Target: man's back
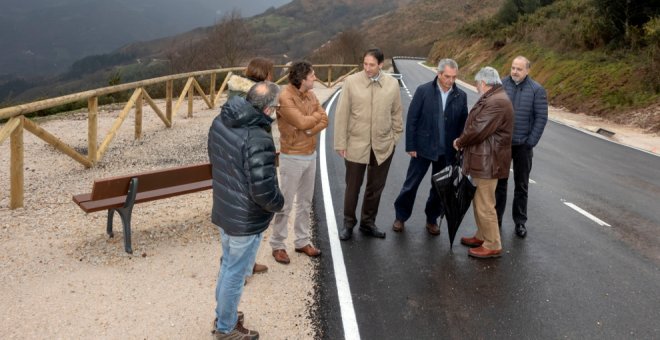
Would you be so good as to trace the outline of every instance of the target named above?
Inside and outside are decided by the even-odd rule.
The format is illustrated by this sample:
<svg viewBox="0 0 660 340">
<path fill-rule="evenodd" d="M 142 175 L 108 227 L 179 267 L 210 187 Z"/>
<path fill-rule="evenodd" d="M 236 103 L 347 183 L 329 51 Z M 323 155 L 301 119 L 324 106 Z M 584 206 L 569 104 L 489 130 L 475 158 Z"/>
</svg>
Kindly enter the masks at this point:
<svg viewBox="0 0 660 340">
<path fill-rule="evenodd" d="M 278 189 L 274 163 L 275 151 L 274 143 L 267 130 L 272 120 L 259 112 L 244 99 L 237 96 L 228 101 L 223 107 L 220 115 L 214 119 L 209 133 L 208 146 L 209 158 L 213 168 L 213 199 L 212 222 L 222 228 L 230 235 L 244 235 L 257 233 L 266 229 L 275 211 L 281 209 L 284 201 Z"/>
</svg>

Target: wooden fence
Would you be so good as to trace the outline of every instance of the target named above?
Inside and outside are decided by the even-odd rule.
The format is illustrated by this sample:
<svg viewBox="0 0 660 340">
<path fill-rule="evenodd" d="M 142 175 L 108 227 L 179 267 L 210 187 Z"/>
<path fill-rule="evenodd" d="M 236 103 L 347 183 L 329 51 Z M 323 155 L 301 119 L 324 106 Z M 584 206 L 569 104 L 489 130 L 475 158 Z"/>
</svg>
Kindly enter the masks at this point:
<svg viewBox="0 0 660 340">
<path fill-rule="evenodd" d="M 24 155 L 23 130 L 28 131 L 87 168 L 93 167 L 102 159 L 122 124 L 134 108 L 135 118 L 135 139 L 140 139 L 142 132 L 142 109 L 144 100 L 152 108 L 168 129 L 172 127 L 174 117 L 187 97 L 187 117 L 193 117 L 193 103 L 196 93 L 210 109 L 214 108 L 227 85 L 227 81 L 233 72 L 244 71 L 244 66 L 172 75 L 97 89 L 0 109 L 0 119 L 8 119 L 7 123 L 0 127 L 0 146 L 6 138 L 10 138 L 10 209 L 15 209 L 23 206 L 24 198 Z M 81 154 L 25 116 L 27 114 L 86 99 L 88 104 L 87 155 Z M 98 141 L 98 98 L 102 96 L 129 90 L 133 92 L 100 145 Z M 357 65 L 313 65 L 318 77 L 325 76 L 323 70 L 327 68 L 327 79 L 319 82 L 327 87 L 332 87 L 349 75 L 357 71 Z M 146 90 L 146 86 L 161 85 L 165 83 L 165 109 L 159 108 Z M 175 103 L 173 94 L 174 81 L 186 79 L 186 82 Z M 210 78 L 207 93 L 197 79 L 206 76 Z M 226 77 L 216 92 L 216 86 L 218 75 Z M 338 77 L 333 79 L 333 69 L 345 71 Z M 275 82 L 281 83 L 288 79 L 286 75 Z M 275 69 L 284 69 L 286 65 L 277 65 Z"/>
</svg>

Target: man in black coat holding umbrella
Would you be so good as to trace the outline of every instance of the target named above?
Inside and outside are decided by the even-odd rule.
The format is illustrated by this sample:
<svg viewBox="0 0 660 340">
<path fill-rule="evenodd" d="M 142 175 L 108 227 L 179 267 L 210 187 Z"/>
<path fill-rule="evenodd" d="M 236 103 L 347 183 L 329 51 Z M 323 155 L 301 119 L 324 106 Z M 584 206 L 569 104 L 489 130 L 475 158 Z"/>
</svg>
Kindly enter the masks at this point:
<svg viewBox="0 0 660 340">
<path fill-rule="evenodd" d="M 406 123 L 406 151 L 411 157 L 405 182 L 394 204 L 396 216 L 393 226 L 394 232 L 402 232 L 404 228 L 404 223 L 411 215 L 418 188 L 431 165 L 434 175 L 455 159 L 455 151 L 452 147 L 452 142 L 462 133 L 468 113 L 466 93 L 457 87 L 455 83 L 458 71 L 458 64 L 453 59 L 443 59 L 438 62 L 437 76 L 431 81 L 418 87 L 413 98 L 408 111 Z M 441 220 L 444 213 L 442 203 L 436 191 L 432 186 L 425 208 L 426 218 L 426 229 L 430 235 L 439 235 Z"/>
</svg>

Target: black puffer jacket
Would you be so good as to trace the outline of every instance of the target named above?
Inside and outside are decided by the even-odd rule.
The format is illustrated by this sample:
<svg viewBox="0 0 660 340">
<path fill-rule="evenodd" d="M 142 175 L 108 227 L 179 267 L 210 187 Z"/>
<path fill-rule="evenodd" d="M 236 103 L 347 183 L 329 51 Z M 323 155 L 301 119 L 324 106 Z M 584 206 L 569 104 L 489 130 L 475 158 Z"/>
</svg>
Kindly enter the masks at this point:
<svg viewBox="0 0 660 340">
<path fill-rule="evenodd" d="M 275 157 L 275 147 L 269 131 L 271 119 L 253 107 L 243 98 L 236 96 L 223 105 L 220 115 L 215 118 L 209 131 L 208 146 L 209 159 L 212 165 L 213 181 L 213 197 L 212 222 L 223 229 L 228 235 L 239 236 L 256 234 L 266 230 L 275 212 L 279 211 L 283 208 L 284 199 L 279 189 L 274 163 Z"/>
<path fill-rule="evenodd" d="M 537 145 L 545 128 L 548 118 L 548 110 L 547 95 L 545 89 L 528 75 L 519 85 L 510 76 L 506 76 L 502 81 L 503 86 L 514 107 L 515 115 L 512 145 L 519 145 L 526 144 L 533 147 Z"/>
</svg>

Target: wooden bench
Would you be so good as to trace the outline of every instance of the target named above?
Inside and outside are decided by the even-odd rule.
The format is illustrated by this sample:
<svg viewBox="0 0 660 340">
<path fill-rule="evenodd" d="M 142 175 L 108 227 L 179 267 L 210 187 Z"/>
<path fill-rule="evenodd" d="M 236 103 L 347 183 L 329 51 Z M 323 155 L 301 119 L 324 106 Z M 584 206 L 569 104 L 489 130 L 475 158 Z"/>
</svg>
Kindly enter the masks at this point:
<svg viewBox="0 0 660 340">
<path fill-rule="evenodd" d="M 212 179 L 211 164 L 201 164 L 153 171 L 103 179 L 94 181 L 91 193 L 75 195 L 72 200 L 86 213 L 108 210 L 107 227 L 107 232 L 110 237 L 114 236 L 112 229 L 114 211 L 120 215 L 123 224 L 124 238 L 124 245 L 126 253 L 132 253 L 131 240 L 131 217 L 133 206 L 138 203 L 142 203 L 205 190 L 212 188 Z"/>
</svg>

